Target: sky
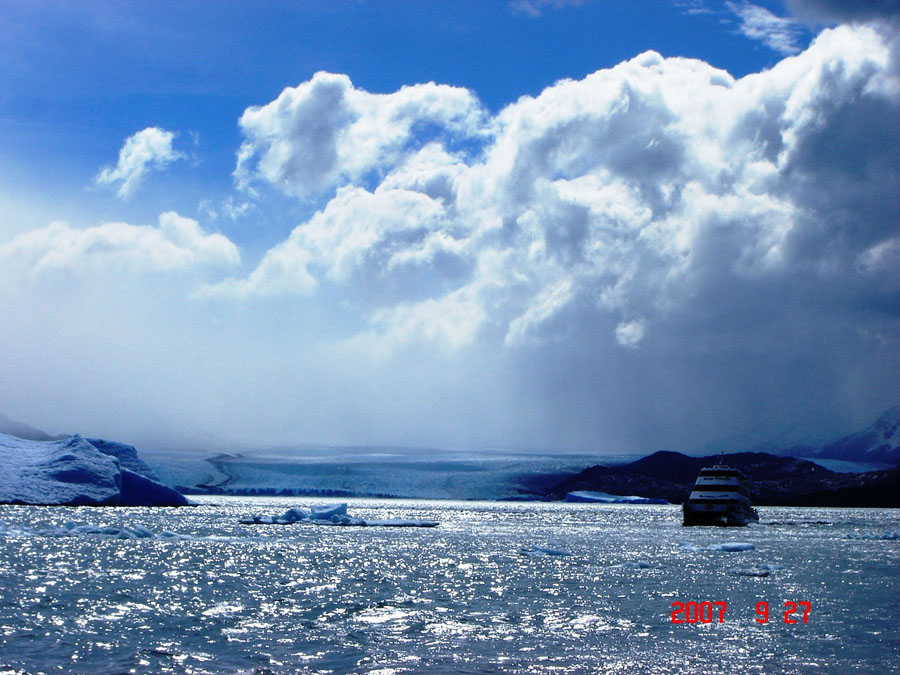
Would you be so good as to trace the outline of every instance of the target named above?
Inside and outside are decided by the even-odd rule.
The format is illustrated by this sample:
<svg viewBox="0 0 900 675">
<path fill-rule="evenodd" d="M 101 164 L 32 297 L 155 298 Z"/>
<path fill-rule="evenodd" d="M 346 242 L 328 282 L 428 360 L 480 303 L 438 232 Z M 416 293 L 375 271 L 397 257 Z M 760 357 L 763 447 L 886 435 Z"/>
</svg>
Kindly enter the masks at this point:
<svg viewBox="0 0 900 675">
<path fill-rule="evenodd" d="M 50 431 L 105 436 L 151 448 L 226 448 L 286 444 L 389 445 L 443 448 L 514 448 L 609 453 L 754 447 L 760 444 L 820 440 L 863 427 L 900 398 L 900 2 L 647 0 L 625 3 L 608 0 L 308 0 L 93 3 L 0 3 L 0 412 Z"/>
</svg>

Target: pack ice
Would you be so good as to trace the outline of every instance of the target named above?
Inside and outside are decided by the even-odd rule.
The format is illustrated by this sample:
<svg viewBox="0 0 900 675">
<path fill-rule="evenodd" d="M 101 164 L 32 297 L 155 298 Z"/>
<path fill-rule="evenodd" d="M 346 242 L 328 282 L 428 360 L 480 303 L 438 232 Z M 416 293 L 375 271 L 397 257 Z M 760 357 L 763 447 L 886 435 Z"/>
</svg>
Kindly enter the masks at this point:
<svg viewBox="0 0 900 675">
<path fill-rule="evenodd" d="M 48 441 L 30 441 L 0 432 L 0 503 L 48 505 L 171 506 L 180 506 L 189 504 L 186 498 L 176 491 L 157 482 L 150 468 L 140 459 L 132 446 L 101 440 L 88 440 L 76 434 L 64 440 Z"/>
</svg>

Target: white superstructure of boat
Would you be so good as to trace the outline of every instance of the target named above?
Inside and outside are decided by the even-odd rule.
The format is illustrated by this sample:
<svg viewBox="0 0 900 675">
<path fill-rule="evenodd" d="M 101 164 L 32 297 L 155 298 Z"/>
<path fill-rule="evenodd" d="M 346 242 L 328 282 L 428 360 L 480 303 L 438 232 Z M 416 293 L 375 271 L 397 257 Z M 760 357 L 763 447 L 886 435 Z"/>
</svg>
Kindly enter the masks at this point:
<svg viewBox="0 0 900 675">
<path fill-rule="evenodd" d="M 714 466 L 702 468 L 688 500 L 683 505 L 683 525 L 688 526 L 698 525 L 743 526 L 759 520 L 758 514 L 751 504 L 750 495 L 747 479 L 740 470 L 720 462 Z"/>
</svg>

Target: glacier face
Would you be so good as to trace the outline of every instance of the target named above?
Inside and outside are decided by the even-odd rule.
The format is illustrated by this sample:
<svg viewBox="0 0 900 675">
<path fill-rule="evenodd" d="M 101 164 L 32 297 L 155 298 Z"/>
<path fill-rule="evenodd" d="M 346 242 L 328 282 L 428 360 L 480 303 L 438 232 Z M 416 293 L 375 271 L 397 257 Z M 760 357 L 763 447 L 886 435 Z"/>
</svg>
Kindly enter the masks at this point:
<svg viewBox="0 0 900 675">
<path fill-rule="evenodd" d="M 181 506 L 189 503 L 180 493 L 157 482 L 140 470 L 145 465 L 131 446 L 102 442 L 105 452 L 77 434 L 63 440 L 51 441 L 31 441 L 0 432 L 0 503 L 55 505 Z"/>
</svg>

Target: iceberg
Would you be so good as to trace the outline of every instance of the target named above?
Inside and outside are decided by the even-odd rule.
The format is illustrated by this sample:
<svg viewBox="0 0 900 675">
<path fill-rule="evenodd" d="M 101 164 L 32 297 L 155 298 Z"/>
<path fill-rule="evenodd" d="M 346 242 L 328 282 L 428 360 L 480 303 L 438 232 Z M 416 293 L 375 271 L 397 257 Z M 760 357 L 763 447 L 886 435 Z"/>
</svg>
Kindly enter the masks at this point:
<svg viewBox="0 0 900 675">
<path fill-rule="evenodd" d="M 618 504 L 669 504 L 665 499 L 651 498 L 636 496 L 628 496 L 614 495 L 603 492 L 589 491 L 574 491 L 566 494 L 563 501 L 570 502 L 595 503 Z"/>
<path fill-rule="evenodd" d="M 439 522 L 428 520 L 392 519 L 368 520 L 352 517 L 347 514 L 347 503 L 340 503 L 333 505 L 324 505 L 312 506 L 308 512 L 299 507 L 293 507 L 285 512 L 280 516 L 255 516 L 238 520 L 242 524 L 284 524 L 305 523 L 339 526 L 376 527 L 436 527 Z"/>
<path fill-rule="evenodd" d="M 0 503 L 47 505 L 139 506 L 182 506 L 190 503 L 182 494 L 157 482 L 132 446 L 99 440 L 101 448 L 77 434 L 63 440 L 49 441 L 31 441 L 0 432 Z"/>
<path fill-rule="evenodd" d="M 137 451 L 135 447 L 127 444 L 100 439 L 90 438 L 86 438 L 87 442 L 104 454 L 117 458 L 121 467 L 135 473 L 146 477 L 154 481 L 159 482 L 159 478 L 147 463 L 138 456 Z"/>
</svg>

